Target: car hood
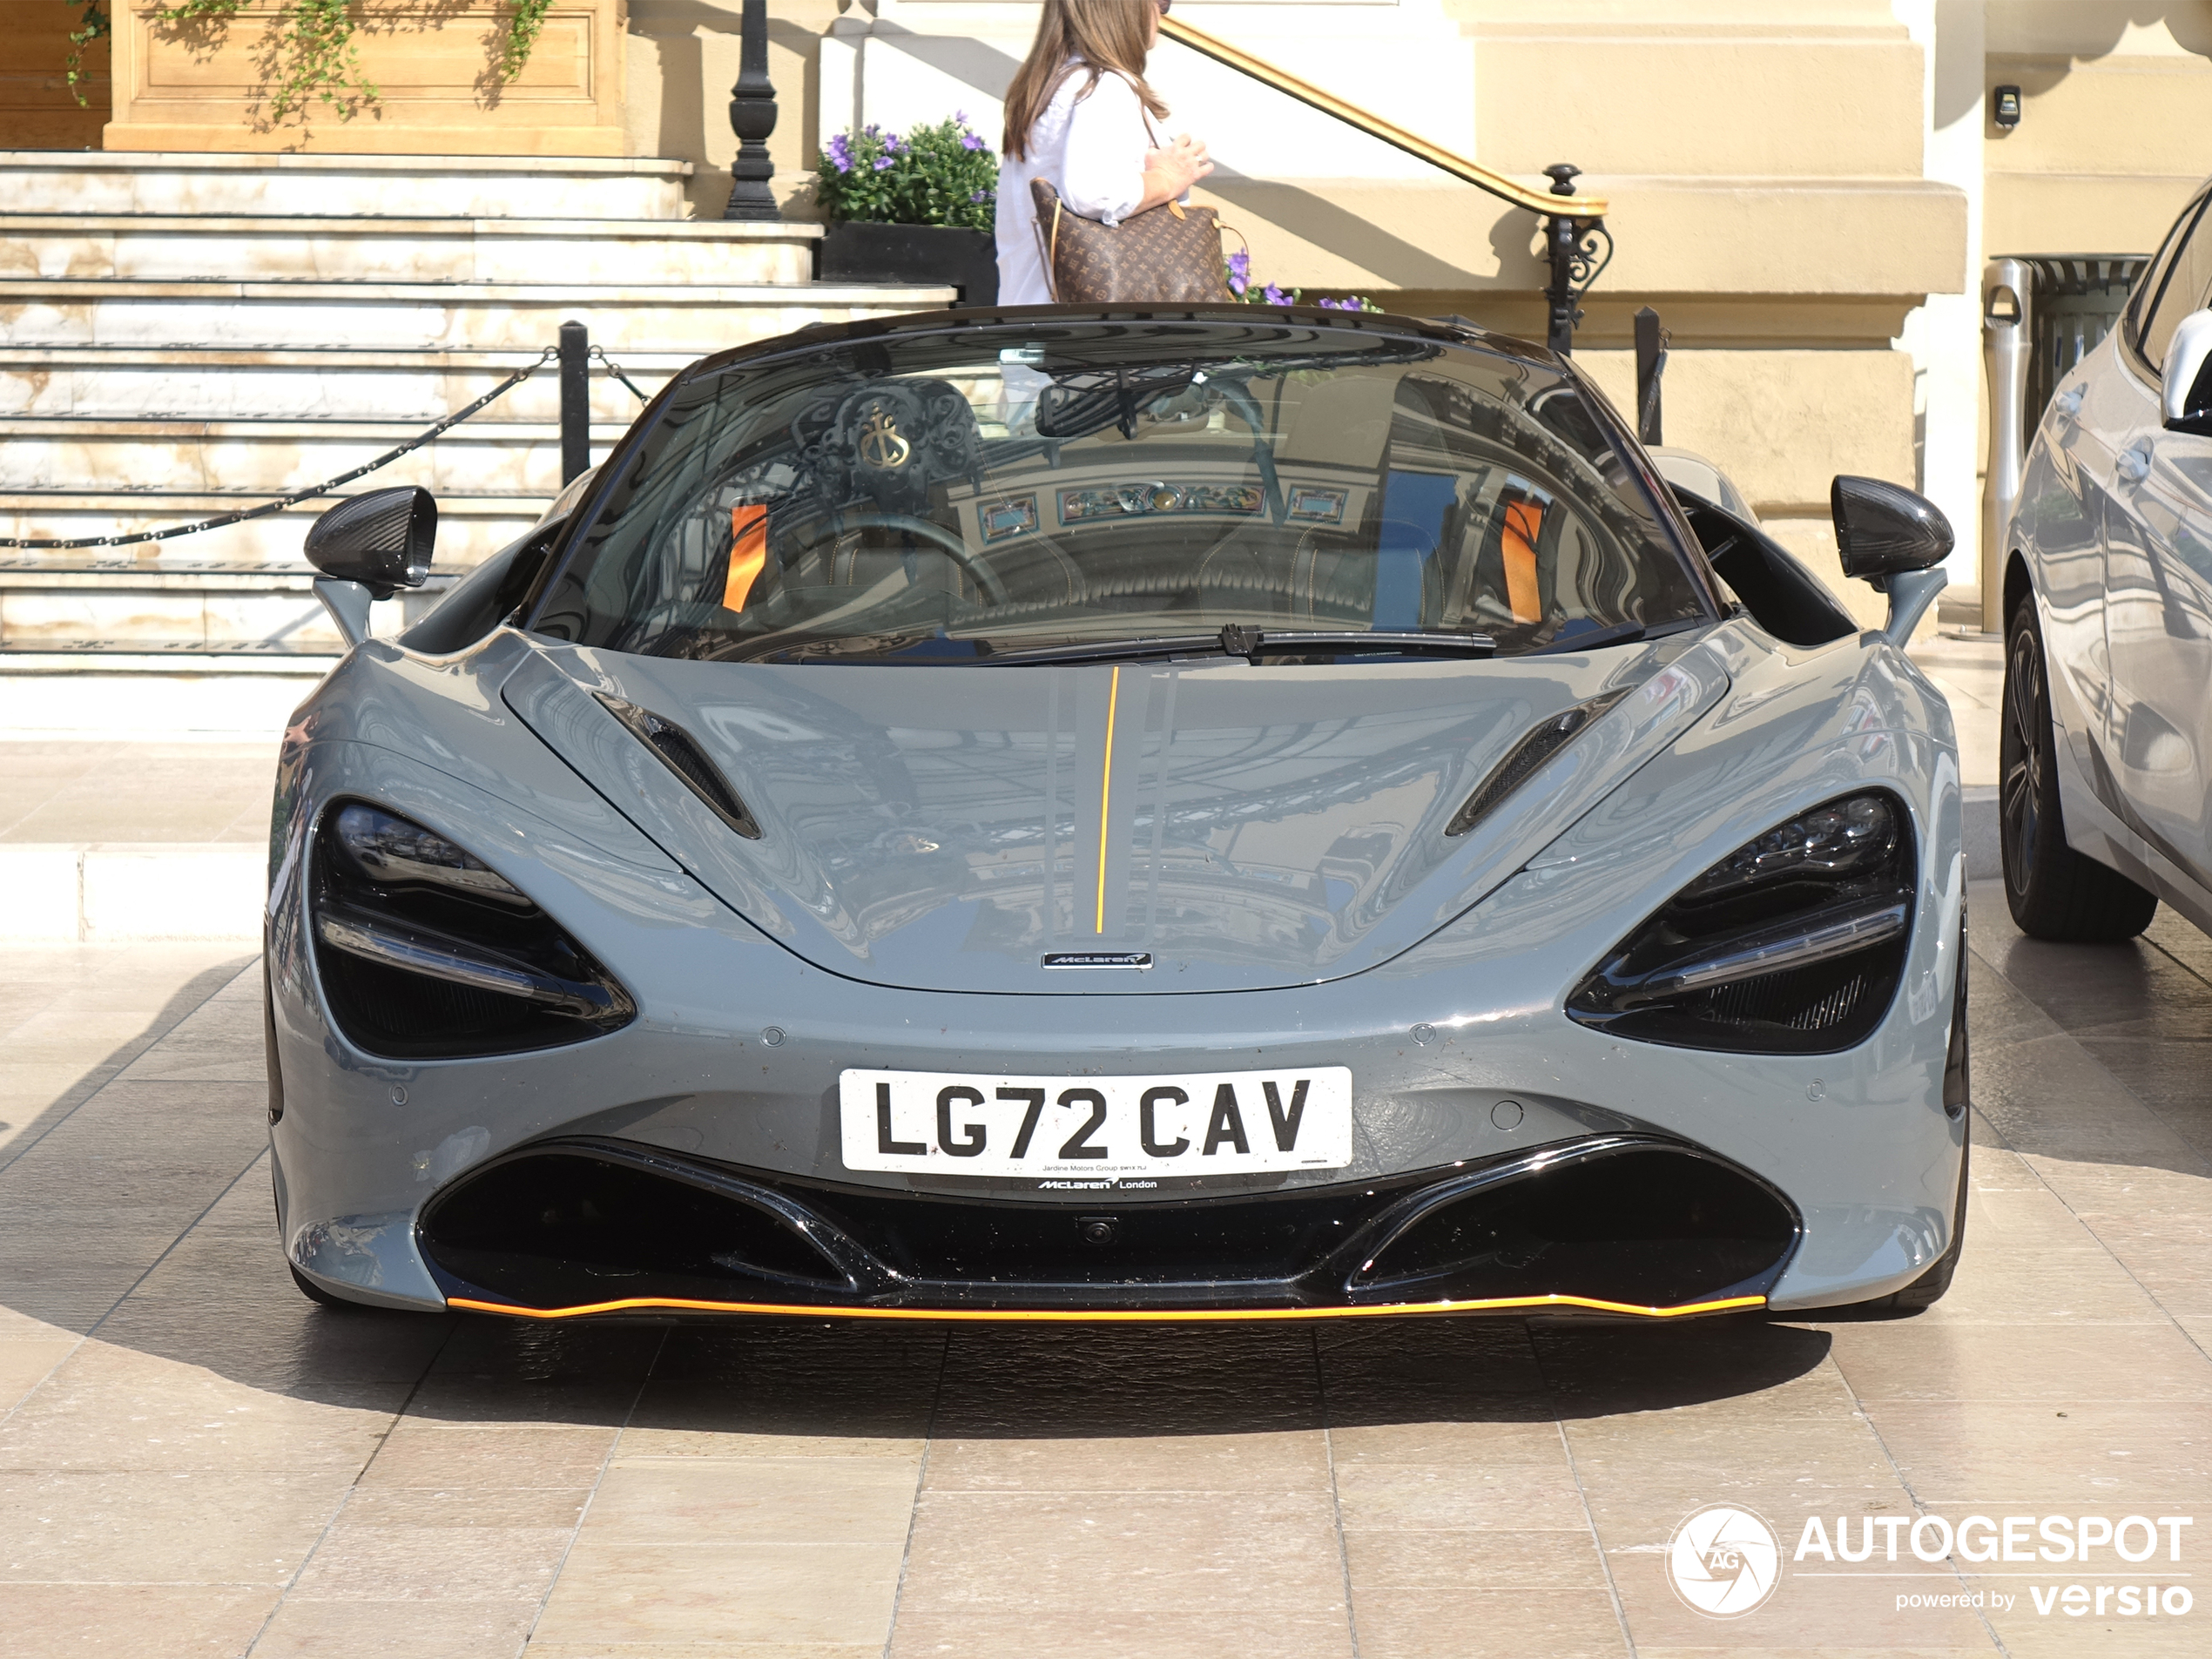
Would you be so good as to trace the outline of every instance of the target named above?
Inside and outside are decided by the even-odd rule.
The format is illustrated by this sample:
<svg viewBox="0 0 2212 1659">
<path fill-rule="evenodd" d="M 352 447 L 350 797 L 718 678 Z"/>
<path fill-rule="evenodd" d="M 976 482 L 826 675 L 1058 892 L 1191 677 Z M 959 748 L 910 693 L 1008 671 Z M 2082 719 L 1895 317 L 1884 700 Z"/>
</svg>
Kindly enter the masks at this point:
<svg viewBox="0 0 2212 1659">
<path fill-rule="evenodd" d="M 1710 707 L 1728 682 L 1720 652 L 1680 636 L 1648 646 L 1496 661 L 1256 667 L 1241 661 L 1108 666 L 957 667 L 715 664 L 546 645 L 527 656 L 503 687 L 507 704 L 548 745 L 711 891 L 783 946 L 836 974 L 907 988 L 974 992 L 1149 994 L 1288 988 L 1356 974 L 1403 952 L 1479 900 Z M 1533 726 L 1608 690 L 1629 692 L 1465 835 L 1445 834 L 1454 812 Z M 743 799 L 762 833 L 738 834 L 607 710 L 603 695 L 650 711 L 685 731 Z M 1100 954 L 1130 963 L 1073 971 L 1068 959 Z"/>
</svg>

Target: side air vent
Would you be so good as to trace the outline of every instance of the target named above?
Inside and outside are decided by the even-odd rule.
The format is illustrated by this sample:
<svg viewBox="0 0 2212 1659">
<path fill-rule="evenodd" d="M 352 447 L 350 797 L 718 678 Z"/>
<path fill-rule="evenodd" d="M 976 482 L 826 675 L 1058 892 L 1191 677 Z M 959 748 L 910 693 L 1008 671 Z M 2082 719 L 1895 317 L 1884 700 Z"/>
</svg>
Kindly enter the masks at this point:
<svg viewBox="0 0 2212 1659">
<path fill-rule="evenodd" d="M 682 727 L 651 711 L 602 692 L 596 694 L 604 706 L 664 764 L 705 805 L 734 832 L 748 839 L 762 839 L 762 829 L 744 802 L 693 738 Z"/>
<path fill-rule="evenodd" d="M 1522 737 L 1460 807 L 1446 827 L 1447 836 L 1462 836 L 1489 814 L 1548 759 L 1628 693 L 1626 687 L 1607 692 L 1549 718 Z"/>
</svg>

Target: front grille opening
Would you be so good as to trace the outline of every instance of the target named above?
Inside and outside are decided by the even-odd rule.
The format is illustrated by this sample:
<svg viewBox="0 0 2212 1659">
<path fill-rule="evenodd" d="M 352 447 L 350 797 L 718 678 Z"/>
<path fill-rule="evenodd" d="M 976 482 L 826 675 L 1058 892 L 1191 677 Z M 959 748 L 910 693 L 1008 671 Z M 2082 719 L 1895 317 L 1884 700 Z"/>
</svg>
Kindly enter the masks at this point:
<svg viewBox="0 0 2212 1659">
<path fill-rule="evenodd" d="M 1082 1212 L 1063 1205 L 892 1194 L 848 1189 L 806 1193 L 804 1201 L 900 1274 L 919 1283 L 988 1283 L 993 1280 L 1061 1286 L 1185 1286 L 1190 1299 L 1204 1299 L 1198 1288 L 1215 1283 L 1285 1286 L 1312 1268 L 1365 1213 L 1379 1213 L 1390 1194 L 1347 1200 L 1342 1192 L 1268 1194 L 1113 1205 L 1110 1194 L 1096 1195 Z M 1111 1247 L 1103 1249 L 1084 1235 L 1088 1220 L 1106 1220 L 1114 1228 Z"/>
<path fill-rule="evenodd" d="M 644 1300 L 792 1306 L 1050 1309 L 1342 1306 L 1569 1295 L 1649 1308 L 1764 1293 L 1779 1275 L 1797 1233 L 1787 1201 L 1734 1165 L 1665 1142 L 1563 1145 L 1534 1170 L 1494 1177 L 1431 1170 L 1332 1187 L 1115 1205 L 1103 1193 L 1064 1206 L 856 1187 L 738 1169 L 618 1141 L 543 1143 L 464 1177 L 432 1199 L 419 1228 L 420 1245 L 447 1294 L 541 1310 Z"/>
<path fill-rule="evenodd" d="M 737 1168 L 620 1142 L 550 1143 L 463 1178 L 434 1201 L 421 1231 L 425 1253 L 448 1278 L 521 1305 L 555 1308 L 633 1297 L 807 1304 L 908 1302 L 929 1305 L 1083 1306 L 1328 1303 L 1339 1299 L 1344 1271 L 1331 1263 L 1361 1228 L 1438 1177 L 1433 1170 L 1343 1187 L 1119 1204 L 1103 1191 L 1076 1205 L 863 1188 Z M 806 1221 L 806 1232 L 778 1217 L 777 1208 Z"/>
<path fill-rule="evenodd" d="M 368 1052 L 398 1057 L 448 1057 L 522 1051 L 568 1043 L 595 1034 L 573 1019 L 550 1014 L 523 999 L 436 979 L 325 948 L 318 954 L 322 982 L 332 1012 L 351 1042 Z"/>
<path fill-rule="evenodd" d="M 1804 1054 L 1838 1051 L 1863 1042 L 1887 1011 L 1899 982 L 1910 935 L 1906 934 L 1823 962 L 1744 979 L 1597 1018 L 1586 1012 L 1584 995 L 1570 1000 L 1568 1012 L 1614 1035 L 1664 1044 L 1750 1053 Z"/>
<path fill-rule="evenodd" d="M 420 1243 L 434 1267 L 483 1298 L 545 1309 L 643 1297 L 726 1301 L 790 1301 L 795 1293 L 851 1292 L 853 1282 L 829 1258 L 771 1210 L 687 1180 L 577 1150 L 554 1149 L 524 1155 L 490 1166 L 435 1199 L 421 1222 Z"/>
<path fill-rule="evenodd" d="M 1567 1162 L 1435 1204 L 1396 1232 L 1353 1274 L 1348 1288 L 1355 1300 L 1394 1301 L 1414 1296 L 1470 1299 L 1566 1294 L 1643 1306 L 1669 1306 L 1764 1291 L 1777 1277 L 1797 1234 L 1797 1220 L 1784 1199 L 1749 1176 L 1714 1159 L 1668 1148 L 1637 1148 Z"/>
<path fill-rule="evenodd" d="M 1735 1025 L 1770 1024 L 1792 1032 L 1823 1032 L 1847 1024 L 1856 1011 L 1872 996 L 1878 968 L 1846 961 L 1746 980 L 1705 993 L 1703 1006 L 1695 1010 L 1710 1018 Z"/>
</svg>

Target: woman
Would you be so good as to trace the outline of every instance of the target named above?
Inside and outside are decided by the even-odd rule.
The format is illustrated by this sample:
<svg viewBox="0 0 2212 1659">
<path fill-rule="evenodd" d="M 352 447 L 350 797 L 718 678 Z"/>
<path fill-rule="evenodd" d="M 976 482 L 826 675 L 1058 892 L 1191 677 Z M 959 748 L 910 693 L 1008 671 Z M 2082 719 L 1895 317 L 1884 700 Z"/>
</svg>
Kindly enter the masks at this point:
<svg viewBox="0 0 2212 1659">
<path fill-rule="evenodd" d="M 1004 157 L 997 188 L 996 235 L 1001 305 L 1047 304 L 1054 298 L 1038 238 L 1030 181 L 1043 178 L 1071 211 L 1111 226 L 1133 214 L 1186 195 L 1193 184 L 1213 171 L 1204 145 L 1184 135 L 1159 146 L 1150 122 L 1168 111 L 1143 78 L 1147 57 L 1170 0 L 1045 0 L 1037 35 L 1004 100 Z"/>
</svg>

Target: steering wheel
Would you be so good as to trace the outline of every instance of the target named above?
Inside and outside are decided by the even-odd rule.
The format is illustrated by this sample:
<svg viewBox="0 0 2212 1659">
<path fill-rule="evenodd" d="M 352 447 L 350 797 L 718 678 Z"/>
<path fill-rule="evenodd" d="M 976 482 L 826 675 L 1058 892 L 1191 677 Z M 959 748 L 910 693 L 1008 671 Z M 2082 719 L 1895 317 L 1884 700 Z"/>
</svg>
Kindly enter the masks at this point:
<svg viewBox="0 0 2212 1659">
<path fill-rule="evenodd" d="M 995 604 L 1005 604 L 1011 597 L 998 577 L 978 560 L 962 540 L 934 522 L 914 516 L 886 512 L 862 510 L 840 513 L 833 518 L 833 528 L 840 534 L 844 529 L 877 528 L 905 531 L 934 543 L 958 565 Z"/>
</svg>

